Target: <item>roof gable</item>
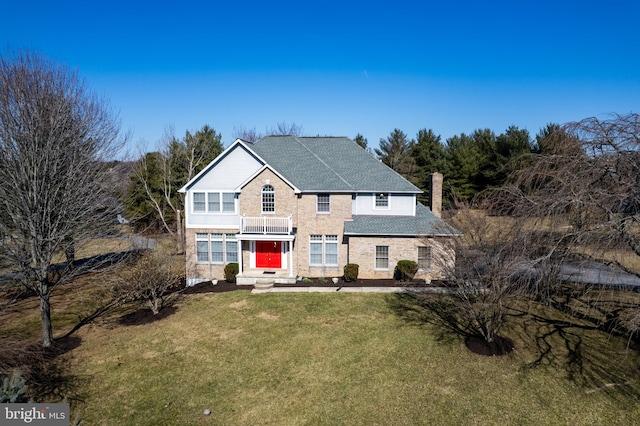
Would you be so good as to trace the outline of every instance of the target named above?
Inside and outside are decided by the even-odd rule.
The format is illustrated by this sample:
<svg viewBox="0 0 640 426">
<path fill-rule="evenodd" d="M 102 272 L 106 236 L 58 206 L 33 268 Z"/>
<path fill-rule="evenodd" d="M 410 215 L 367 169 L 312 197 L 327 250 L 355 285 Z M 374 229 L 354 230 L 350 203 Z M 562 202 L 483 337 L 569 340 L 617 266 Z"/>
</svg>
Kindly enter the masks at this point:
<svg viewBox="0 0 640 426">
<path fill-rule="evenodd" d="M 265 161 L 258 157 L 241 139 L 238 139 L 226 149 L 222 153 L 206 166 L 193 178 L 178 191 L 183 193 L 195 187 L 203 185 L 208 188 L 225 189 L 233 189 L 246 180 L 251 175 L 264 166 Z"/>
</svg>

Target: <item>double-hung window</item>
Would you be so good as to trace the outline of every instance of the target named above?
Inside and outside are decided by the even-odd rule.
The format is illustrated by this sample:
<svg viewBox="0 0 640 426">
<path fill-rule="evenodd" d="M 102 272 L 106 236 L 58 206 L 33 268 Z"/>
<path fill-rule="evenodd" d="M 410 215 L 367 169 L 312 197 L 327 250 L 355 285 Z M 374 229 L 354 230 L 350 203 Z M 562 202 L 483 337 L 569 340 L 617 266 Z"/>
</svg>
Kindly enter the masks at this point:
<svg viewBox="0 0 640 426">
<path fill-rule="evenodd" d="M 208 233 L 196 233 L 196 262 L 208 262 L 209 260 L 208 237 Z"/>
<path fill-rule="evenodd" d="M 325 252 L 325 265 L 338 265 L 338 235 L 325 235 L 325 246 L 324 244 Z"/>
<path fill-rule="evenodd" d="M 322 251 L 323 251 L 322 247 L 323 235 L 310 235 L 310 259 L 309 261 L 310 265 L 321 265 L 324 263 L 322 262 L 323 256 Z"/>
<path fill-rule="evenodd" d="M 418 246 L 418 268 L 426 271 L 431 269 L 432 252 L 431 247 L 425 246 Z"/>
<path fill-rule="evenodd" d="M 389 207 L 389 194 L 385 193 L 379 193 L 375 195 L 375 205 L 374 205 L 376 209 L 388 209 Z"/>
<path fill-rule="evenodd" d="M 210 234 L 211 244 L 211 263 L 222 263 L 224 258 L 223 249 L 223 234 Z"/>
<path fill-rule="evenodd" d="M 238 262 L 238 242 L 235 234 L 225 234 L 225 243 L 226 259 L 226 263 Z"/>
<path fill-rule="evenodd" d="M 196 212 L 206 212 L 205 193 L 203 192 L 194 192 L 193 195 L 193 211 Z"/>
<path fill-rule="evenodd" d="M 338 235 L 310 235 L 310 241 L 309 254 L 310 252 L 309 264 L 313 266 L 336 266 L 338 263 Z"/>
<path fill-rule="evenodd" d="M 375 269 L 382 270 L 389 270 L 389 246 L 375 246 Z"/>
<path fill-rule="evenodd" d="M 317 212 L 320 213 L 329 213 L 330 211 L 330 195 L 328 194 L 317 194 Z"/>
<path fill-rule="evenodd" d="M 211 212 L 219 212 L 220 210 L 220 193 L 214 192 L 210 192 L 207 194 L 208 202 L 208 211 Z"/>
<path fill-rule="evenodd" d="M 235 194 L 233 193 L 222 193 L 222 211 L 225 213 L 234 213 L 235 211 Z"/>
</svg>

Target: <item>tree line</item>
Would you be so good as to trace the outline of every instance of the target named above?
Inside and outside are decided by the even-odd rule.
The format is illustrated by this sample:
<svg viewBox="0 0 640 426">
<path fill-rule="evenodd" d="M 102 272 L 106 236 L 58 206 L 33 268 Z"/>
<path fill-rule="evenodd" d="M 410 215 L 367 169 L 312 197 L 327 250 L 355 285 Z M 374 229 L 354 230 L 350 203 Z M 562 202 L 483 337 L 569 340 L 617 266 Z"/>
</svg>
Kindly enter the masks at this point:
<svg viewBox="0 0 640 426">
<path fill-rule="evenodd" d="M 385 138 L 379 140 L 379 148 L 370 149 L 366 138 L 359 133 L 354 139 L 358 144 L 427 193 L 429 189 L 429 175 L 436 171 L 445 175 L 445 202 L 450 204 L 455 200 L 470 201 L 477 194 L 489 188 L 497 187 L 504 184 L 508 176 L 518 169 L 527 166 L 521 160 L 528 154 L 544 154 L 552 152 L 564 140 L 570 136 L 563 133 L 561 125 L 551 122 L 543 128 L 532 138 L 528 130 L 511 126 L 498 136 L 492 129 L 478 129 L 469 134 L 462 133 L 449 138 L 443 143 L 442 138 L 431 129 L 420 129 L 414 139 L 409 139 L 406 133 L 396 128 Z"/>
</svg>

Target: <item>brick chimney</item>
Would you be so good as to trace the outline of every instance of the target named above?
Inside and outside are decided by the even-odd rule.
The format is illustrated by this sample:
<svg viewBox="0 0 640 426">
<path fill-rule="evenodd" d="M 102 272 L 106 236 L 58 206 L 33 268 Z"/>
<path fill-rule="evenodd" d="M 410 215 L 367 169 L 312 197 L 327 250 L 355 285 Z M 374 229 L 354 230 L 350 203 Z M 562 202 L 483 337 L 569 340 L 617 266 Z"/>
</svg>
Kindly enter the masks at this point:
<svg viewBox="0 0 640 426">
<path fill-rule="evenodd" d="M 442 210 L 442 197 L 443 175 L 436 171 L 430 175 L 430 185 L 429 189 L 430 195 L 430 206 L 431 210 L 436 217 L 440 218 Z"/>
</svg>

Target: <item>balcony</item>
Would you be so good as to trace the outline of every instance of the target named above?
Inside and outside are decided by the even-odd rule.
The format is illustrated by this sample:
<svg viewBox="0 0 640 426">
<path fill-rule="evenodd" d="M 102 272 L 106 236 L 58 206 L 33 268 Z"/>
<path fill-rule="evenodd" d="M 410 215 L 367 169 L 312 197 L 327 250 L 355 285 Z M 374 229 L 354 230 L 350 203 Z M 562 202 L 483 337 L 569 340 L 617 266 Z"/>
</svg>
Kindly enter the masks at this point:
<svg viewBox="0 0 640 426">
<path fill-rule="evenodd" d="M 281 235 L 290 235 L 292 232 L 292 216 L 284 217 L 275 217 L 269 216 L 251 217 L 241 216 L 240 233 L 245 234 Z"/>
</svg>

